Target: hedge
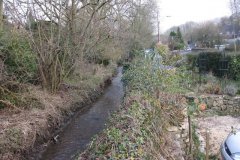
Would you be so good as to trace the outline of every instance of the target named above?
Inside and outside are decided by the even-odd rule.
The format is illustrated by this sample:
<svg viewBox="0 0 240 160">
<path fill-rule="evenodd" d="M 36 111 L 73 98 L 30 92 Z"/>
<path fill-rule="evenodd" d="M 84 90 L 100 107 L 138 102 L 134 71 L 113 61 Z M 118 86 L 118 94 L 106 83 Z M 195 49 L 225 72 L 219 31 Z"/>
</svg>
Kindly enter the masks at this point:
<svg viewBox="0 0 240 160">
<path fill-rule="evenodd" d="M 225 76 L 226 74 L 229 79 L 238 80 L 240 80 L 240 54 L 236 54 L 228 53 L 224 56 L 223 53 L 219 52 L 201 52 L 197 53 L 192 53 L 187 55 L 187 65 L 188 69 L 195 71 L 197 70 L 199 72 L 207 73 L 212 72 L 213 75 L 219 77 L 223 77 L 223 71 L 220 70 L 223 69 L 224 69 L 223 62 L 221 61 L 225 60 L 227 61 L 225 64 L 228 70 L 227 70 Z M 203 64 L 204 60 L 202 59 L 206 59 L 205 64 L 206 65 Z"/>
</svg>

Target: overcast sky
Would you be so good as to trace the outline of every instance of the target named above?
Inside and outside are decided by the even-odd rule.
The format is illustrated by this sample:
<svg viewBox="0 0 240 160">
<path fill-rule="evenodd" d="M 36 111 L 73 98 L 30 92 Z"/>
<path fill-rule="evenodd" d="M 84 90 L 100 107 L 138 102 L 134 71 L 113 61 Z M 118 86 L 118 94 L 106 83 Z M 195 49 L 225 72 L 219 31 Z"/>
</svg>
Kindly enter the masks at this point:
<svg viewBox="0 0 240 160">
<path fill-rule="evenodd" d="M 231 14 L 229 2 L 231 0 L 157 0 L 159 4 L 160 12 L 160 22 L 161 32 L 163 32 L 170 28 L 170 27 L 179 25 L 189 21 L 202 22 L 225 16 L 229 16 Z M 168 18 L 166 16 L 172 16 Z"/>
</svg>

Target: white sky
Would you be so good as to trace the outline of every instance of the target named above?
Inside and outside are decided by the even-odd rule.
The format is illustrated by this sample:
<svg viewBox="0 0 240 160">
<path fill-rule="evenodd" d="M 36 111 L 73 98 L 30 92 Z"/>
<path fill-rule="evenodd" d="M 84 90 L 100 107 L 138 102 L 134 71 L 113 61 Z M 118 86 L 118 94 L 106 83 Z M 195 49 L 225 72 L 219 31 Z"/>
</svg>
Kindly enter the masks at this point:
<svg viewBox="0 0 240 160">
<path fill-rule="evenodd" d="M 163 32 L 173 26 L 177 26 L 189 21 L 199 22 L 203 22 L 209 20 L 226 16 L 229 16 L 231 13 L 229 2 L 231 0 L 157 0 L 159 5 L 160 11 L 160 28 L 161 32 Z M 172 16 L 168 18 L 166 16 Z"/>
</svg>

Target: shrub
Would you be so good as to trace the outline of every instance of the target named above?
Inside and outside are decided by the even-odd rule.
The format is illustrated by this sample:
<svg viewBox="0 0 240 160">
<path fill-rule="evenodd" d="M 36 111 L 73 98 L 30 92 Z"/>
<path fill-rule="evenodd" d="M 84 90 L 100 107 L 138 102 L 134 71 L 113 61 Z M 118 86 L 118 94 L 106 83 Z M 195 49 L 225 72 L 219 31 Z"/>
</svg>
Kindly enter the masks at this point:
<svg viewBox="0 0 240 160">
<path fill-rule="evenodd" d="M 102 62 L 102 63 L 104 66 L 108 66 L 110 64 L 110 60 L 108 59 L 104 59 Z"/>
<path fill-rule="evenodd" d="M 8 75 L 12 77 L 12 78 L 20 81 L 21 82 L 33 82 L 34 79 L 36 79 L 37 71 L 36 57 L 32 51 L 32 50 L 27 40 L 24 36 L 19 34 L 12 31 L 7 31 L 9 32 L 2 33 L 1 38 L 0 36 L 1 51 L 0 55 L 4 61 Z"/>
<path fill-rule="evenodd" d="M 220 84 L 211 82 L 209 82 L 200 86 L 198 92 L 202 93 L 215 94 L 221 94 L 222 92 L 222 90 Z"/>
<path fill-rule="evenodd" d="M 174 54 L 170 53 L 168 46 L 164 45 L 160 45 L 162 44 L 158 45 L 157 45 L 155 49 L 157 52 L 162 58 L 162 63 L 166 65 L 175 65 L 176 62 L 182 60 L 182 56 L 179 54 Z"/>
<path fill-rule="evenodd" d="M 232 84 L 228 84 L 230 85 L 226 85 L 226 87 L 224 89 L 224 93 L 230 96 L 235 96 L 237 94 L 238 90 L 236 86 Z"/>
<path fill-rule="evenodd" d="M 172 93 L 181 92 L 185 92 L 189 85 L 190 75 L 188 71 L 187 72 L 185 68 L 174 68 L 170 69 L 160 68 L 156 68 L 153 61 L 145 59 L 139 58 L 137 58 L 128 69 L 125 73 L 123 77 L 123 80 L 124 84 L 131 88 L 138 90 L 140 90 L 150 92 L 155 92 L 156 88 L 160 89 L 163 91 L 171 92 Z"/>
<path fill-rule="evenodd" d="M 129 53 L 128 60 L 129 58 L 129 61 L 133 60 L 134 58 L 139 56 L 143 54 L 143 50 L 131 50 Z"/>
<path fill-rule="evenodd" d="M 235 80 L 240 80 L 240 55 L 234 55 L 236 56 L 232 56 L 232 58 L 230 62 L 229 71 L 229 77 Z"/>
<path fill-rule="evenodd" d="M 186 58 L 187 56 L 187 61 L 186 65 L 188 70 L 190 70 L 194 71 L 197 65 L 198 54 L 194 53 L 190 53 L 192 54 L 187 54 Z"/>
<path fill-rule="evenodd" d="M 169 55 L 169 50 L 168 46 L 160 44 L 156 46 L 156 48 L 157 52 L 163 57 L 164 60 L 167 56 L 168 53 Z"/>
<path fill-rule="evenodd" d="M 240 95 L 240 90 L 239 88 L 237 94 Z"/>
<path fill-rule="evenodd" d="M 220 64 L 222 58 L 222 54 L 219 52 L 207 52 L 203 53 L 198 53 L 188 54 L 187 57 L 187 68 L 191 70 L 196 71 L 196 68 L 198 68 L 197 72 L 198 71 L 199 71 L 201 57 L 204 57 L 206 60 L 206 64 L 203 70 L 203 72 L 207 73 L 212 72 L 213 75 L 218 77 L 222 77 L 223 76 L 220 70 L 222 64 Z M 227 54 L 225 58 L 228 62 L 228 72 L 227 74 L 228 78 L 236 80 L 239 80 L 240 78 L 240 71 L 239 73 L 240 67 L 240 55 L 235 55 Z"/>
</svg>

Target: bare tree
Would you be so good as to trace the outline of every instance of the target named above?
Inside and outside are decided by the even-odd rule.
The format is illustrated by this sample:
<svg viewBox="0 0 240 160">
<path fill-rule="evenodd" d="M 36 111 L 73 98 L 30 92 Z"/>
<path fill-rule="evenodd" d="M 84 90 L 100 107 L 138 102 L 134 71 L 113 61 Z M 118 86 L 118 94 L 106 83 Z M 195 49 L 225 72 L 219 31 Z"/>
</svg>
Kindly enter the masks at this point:
<svg viewBox="0 0 240 160">
<path fill-rule="evenodd" d="M 2 30 L 3 26 L 3 0 L 0 0 L 0 30 Z"/>
<path fill-rule="evenodd" d="M 155 6 L 154 0 L 149 1 L 139 0 L 127 1 L 129 0 L 22 0 L 17 2 L 9 0 L 5 4 L 7 13 L 13 23 L 20 24 L 22 28 L 26 28 L 26 32 L 33 50 L 37 56 L 38 68 L 43 87 L 54 92 L 56 91 L 65 78 L 71 75 L 74 71 L 76 66 L 76 62 L 81 61 L 86 61 L 95 62 L 105 59 L 116 59 L 120 57 L 122 53 L 126 53 L 134 48 L 137 49 L 147 47 L 152 43 L 153 31 L 152 13 Z"/>
</svg>

